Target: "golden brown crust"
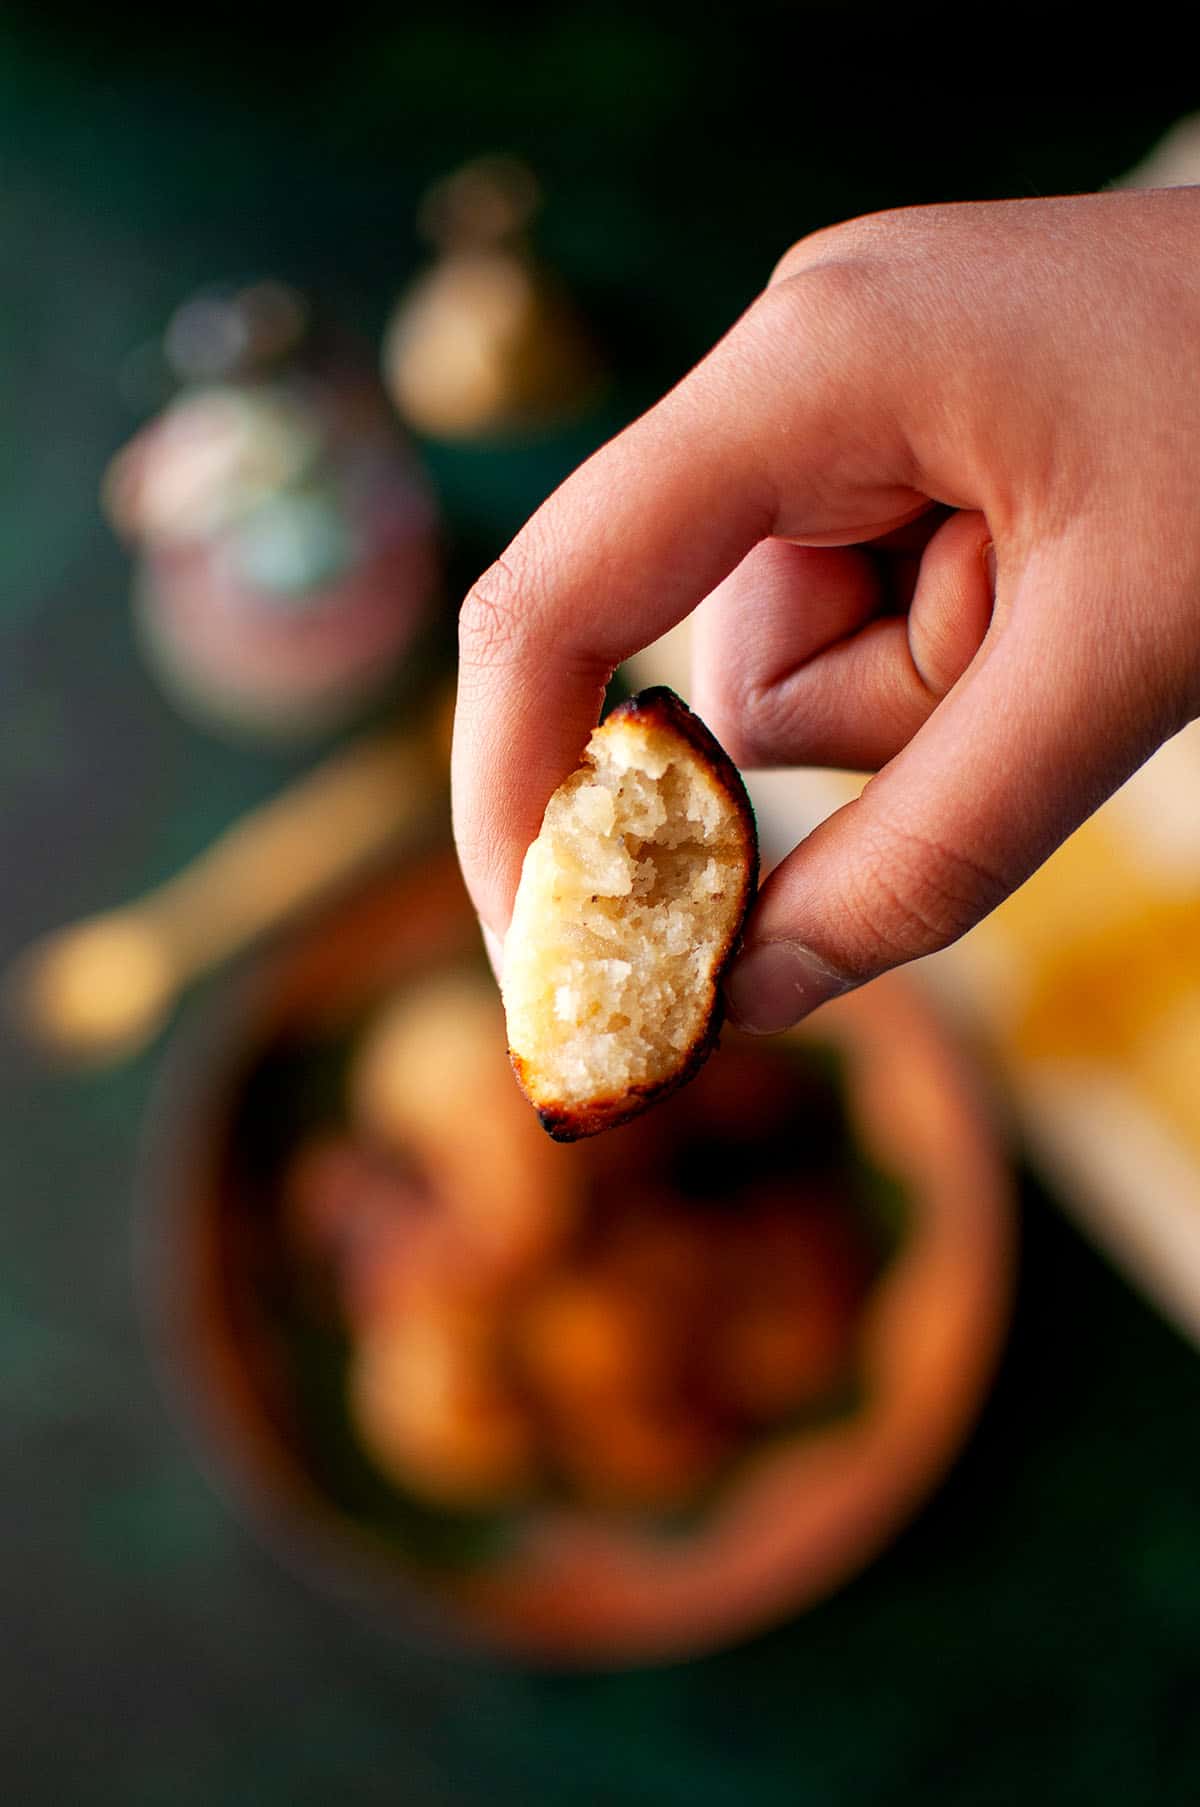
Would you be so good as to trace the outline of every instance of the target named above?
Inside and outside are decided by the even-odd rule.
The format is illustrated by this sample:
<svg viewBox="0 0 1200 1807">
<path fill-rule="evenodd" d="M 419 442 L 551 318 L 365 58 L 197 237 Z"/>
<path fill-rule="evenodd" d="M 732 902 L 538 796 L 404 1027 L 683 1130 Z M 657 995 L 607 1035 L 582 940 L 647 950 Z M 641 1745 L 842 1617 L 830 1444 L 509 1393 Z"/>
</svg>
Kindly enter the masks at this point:
<svg viewBox="0 0 1200 1807">
<path fill-rule="evenodd" d="M 647 1085 L 635 1085 L 619 1095 L 591 1100 L 586 1104 L 557 1105 L 537 1103 L 526 1082 L 524 1060 L 510 1051 L 510 1059 L 520 1087 L 533 1104 L 540 1123 L 553 1140 L 564 1143 L 576 1141 L 622 1125 L 672 1094 L 694 1078 L 716 1047 L 724 1014 L 720 990 L 720 979 L 726 969 L 728 961 L 721 966 L 715 1005 L 703 1033 L 693 1045 L 681 1067 L 666 1079 Z"/>
<path fill-rule="evenodd" d="M 757 891 L 759 862 L 757 830 L 752 806 L 740 772 L 711 732 L 674 691 L 662 685 L 643 690 L 617 706 L 605 720 L 635 719 L 650 727 L 676 734 L 700 757 L 731 802 L 742 830 L 745 860 L 742 877 L 742 895 L 723 954 L 715 970 L 713 1006 L 681 1065 L 664 1079 L 583 1103 L 555 1103 L 537 1095 L 524 1059 L 510 1048 L 509 1056 L 518 1083 L 536 1111 L 543 1128 L 556 1142 L 572 1142 L 624 1124 L 682 1087 L 695 1076 L 716 1047 L 724 1014 L 722 983 L 739 947 L 745 922 Z"/>
</svg>

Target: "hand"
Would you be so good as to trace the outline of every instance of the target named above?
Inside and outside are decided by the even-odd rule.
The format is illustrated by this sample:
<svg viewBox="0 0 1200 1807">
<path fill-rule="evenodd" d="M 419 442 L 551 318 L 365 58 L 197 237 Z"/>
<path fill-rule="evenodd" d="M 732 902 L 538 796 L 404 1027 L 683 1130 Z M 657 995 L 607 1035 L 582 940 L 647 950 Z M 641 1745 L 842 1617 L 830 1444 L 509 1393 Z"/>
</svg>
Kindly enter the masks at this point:
<svg viewBox="0 0 1200 1807">
<path fill-rule="evenodd" d="M 859 799 L 833 815 L 780 864 L 762 889 L 727 989 L 731 1014 L 749 1028 L 781 1029 L 833 994 L 953 941 L 1017 886 L 1156 746 L 1200 711 L 1200 188 L 917 209 L 865 218 L 800 241 L 732 331 L 662 402 L 573 473 L 475 587 L 464 606 L 454 760 L 455 826 L 465 876 L 485 927 L 504 933 L 524 853 L 551 792 L 577 762 L 615 665 L 697 609 L 694 706 L 743 765 L 831 764 L 879 770 Z"/>
</svg>

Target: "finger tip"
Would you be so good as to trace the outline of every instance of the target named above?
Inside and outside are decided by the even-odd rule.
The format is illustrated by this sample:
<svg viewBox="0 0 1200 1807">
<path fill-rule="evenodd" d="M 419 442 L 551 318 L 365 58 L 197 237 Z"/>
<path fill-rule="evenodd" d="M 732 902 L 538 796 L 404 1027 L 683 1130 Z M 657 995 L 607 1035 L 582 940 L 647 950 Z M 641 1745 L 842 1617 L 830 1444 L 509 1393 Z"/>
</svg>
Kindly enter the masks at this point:
<svg viewBox="0 0 1200 1807">
<path fill-rule="evenodd" d="M 737 1028 L 754 1035 L 768 1035 L 792 1028 L 819 1006 L 850 988 L 850 982 L 819 959 L 808 949 L 793 941 L 780 940 L 753 944 L 740 954 L 725 983 L 724 993 L 728 1019 Z"/>
</svg>

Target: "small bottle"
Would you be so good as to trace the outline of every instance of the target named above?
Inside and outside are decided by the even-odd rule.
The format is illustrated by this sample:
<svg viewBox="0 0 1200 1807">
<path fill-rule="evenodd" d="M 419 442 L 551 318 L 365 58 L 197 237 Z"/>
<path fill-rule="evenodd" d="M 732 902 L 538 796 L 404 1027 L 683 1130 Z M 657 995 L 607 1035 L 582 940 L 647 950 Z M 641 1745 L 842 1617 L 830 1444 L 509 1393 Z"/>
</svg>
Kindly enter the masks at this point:
<svg viewBox="0 0 1200 1807">
<path fill-rule="evenodd" d="M 231 293 L 201 295 L 180 308 L 168 327 L 163 348 L 180 391 L 114 460 L 105 478 L 104 501 L 117 531 L 137 549 L 134 604 L 140 637 L 150 664 L 173 699 L 209 726 L 271 740 L 296 741 L 321 734 L 358 713 L 389 686 L 430 618 L 440 572 L 436 514 L 430 487 L 393 417 L 377 378 L 343 346 L 313 331 L 302 299 L 281 284 L 263 282 Z"/>
<path fill-rule="evenodd" d="M 418 226 L 437 249 L 437 259 L 415 281 L 395 307 L 383 344 L 383 378 L 400 415 L 414 430 L 435 440 L 464 441 L 530 437 L 546 433 L 579 416 L 598 397 L 601 371 L 587 332 L 563 286 L 531 250 L 528 232 L 541 200 L 536 178 L 526 166 L 510 156 L 481 157 L 432 186 L 422 204 Z"/>
</svg>

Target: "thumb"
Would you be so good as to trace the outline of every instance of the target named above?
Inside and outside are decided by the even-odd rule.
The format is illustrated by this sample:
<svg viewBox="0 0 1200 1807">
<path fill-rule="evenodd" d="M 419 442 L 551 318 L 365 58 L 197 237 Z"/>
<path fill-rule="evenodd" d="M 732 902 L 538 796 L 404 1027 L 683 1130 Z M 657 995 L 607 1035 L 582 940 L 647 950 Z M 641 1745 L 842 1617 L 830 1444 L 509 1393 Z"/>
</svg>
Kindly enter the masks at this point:
<svg viewBox="0 0 1200 1807">
<path fill-rule="evenodd" d="M 1147 679 L 1139 695 L 1135 632 L 1126 657 L 1109 636 L 1086 633 L 1098 600 L 1084 572 L 1061 555 L 1030 562 L 1013 596 L 1004 596 L 1003 567 L 994 624 L 971 666 L 904 749 L 847 805 L 824 822 L 778 866 L 762 889 L 726 990 L 729 1014 L 742 1027 L 764 1033 L 786 1028 L 828 999 L 904 962 L 946 947 L 995 907 L 1177 727 Z M 1140 610 L 1122 611 L 1135 624 Z"/>
</svg>

